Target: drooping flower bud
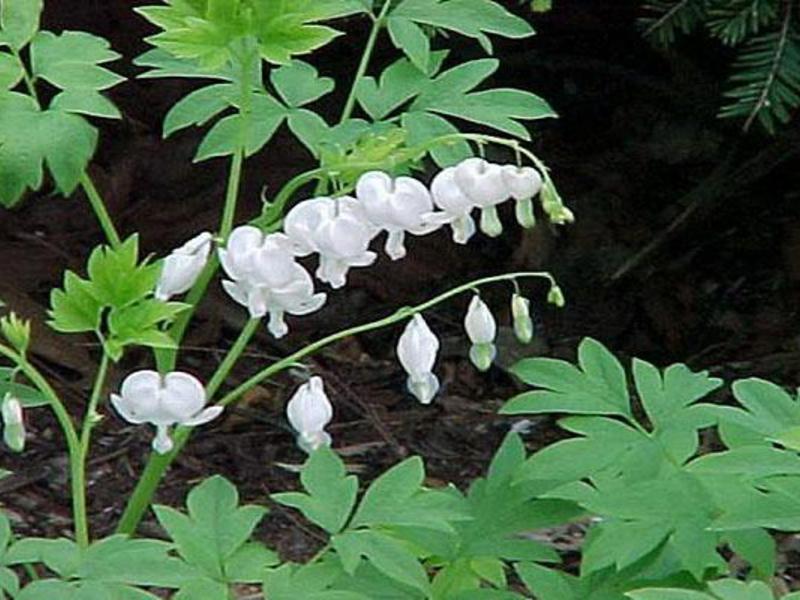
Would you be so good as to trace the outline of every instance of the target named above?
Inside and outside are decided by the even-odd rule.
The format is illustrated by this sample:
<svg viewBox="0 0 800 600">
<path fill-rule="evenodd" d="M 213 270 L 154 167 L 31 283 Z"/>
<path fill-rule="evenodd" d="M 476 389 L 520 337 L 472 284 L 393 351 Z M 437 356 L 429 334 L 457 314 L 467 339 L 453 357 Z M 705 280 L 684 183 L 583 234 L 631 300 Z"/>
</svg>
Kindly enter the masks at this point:
<svg viewBox="0 0 800 600">
<path fill-rule="evenodd" d="M 309 454 L 322 446 L 330 446 L 332 440 L 330 435 L 325 431 L 325 427 L 329 424 L 333 416 L 333 408 L 324 390 L 323 380 L 315 375 L 306 383 L 300 386 L 287 405 L 287 417 L 291 425 L 297 433 L 297 442 L 299 447 Z"/>
<path fill-rule="evenodd" d="M 3 436 L 5 444 L 14 452 L 22 452 L 25 446 L 26 434 L 24 424 L 23 410 L 20 401 L 7 393 L 2 402 L 0 409 L 3 425 Z"/>
<path fill-rule="evenodd" d="M 166 302 L 172 297 L 188 291 L 194 284 L 206 265 L 210 254 L 213 238 L 209 232 L 203 232 L 176 249 L 165 259 L 160 277 L 155 292 L 155 297 Z"/>
<path fill-rule="evenodd" d="M 514 334 L 521 343 L 526 344 L 532 340 L 534 331 L 533 322 L 530 313 L 530 300 L 514 292 L 512 297 L 511 308 L 513 323 Z"/>
<path fill-rule="evenodd" d="M 556 284 L 552 284 L 547 297 L 548 303 L 552 304 L 559 308 L 563 308 L 565 305 L 565 298 L 562 290 L 560 286 Z"/>
<path fill-rule="evenodd" d="M 439 341 L 420 314 L 416 314 L 409 322 L 399 339 L 397 347 L 397 353 L 399 361 L 408 375 L 407 384 L 407 390 L 423 404 L 430 404 L 438 391 L 440 386 L 437 376 L 432 372 L 435 364 L 440 345 Z"/>
<path fill-rule="evenodd" d="M 496 348 L 494 344 L 497 331 L 496 322 L 490 310 L 477 294 L 473 298 L 469 306 L 464 323 L 467 334 L 472 344 L 469 355 L 472 362 L 479 370 L 484 371 L 489 369 L 496 356 Z"/>
<path fill-rule="evenodd" d="M 204 387 L 197 379 L 188 373 L 172 372 L 162 377 L 157 371 L 143 370 L 130 374 L 123 382 L 120 393 L 111 395 L 111 403 L 123 419 L 134 424 L 150 423 L 156 427 L 156 434 L 152 446 L 157 453 L 164 454 L 172 450 L 174 444 L 169 434 L 171 426 L 178 425 L 195 426 L 209 422 L 220 415 L 223 410 L 221 406 L 206 407 L 207 400 Z"/>
</svg>

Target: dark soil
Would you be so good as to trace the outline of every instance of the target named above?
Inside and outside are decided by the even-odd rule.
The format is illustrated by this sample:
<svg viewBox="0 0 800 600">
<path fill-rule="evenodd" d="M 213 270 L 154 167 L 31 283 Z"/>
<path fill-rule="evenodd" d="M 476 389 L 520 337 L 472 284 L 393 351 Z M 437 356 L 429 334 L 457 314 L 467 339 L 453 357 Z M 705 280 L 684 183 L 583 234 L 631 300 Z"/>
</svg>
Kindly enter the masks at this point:
<svg viewBox="0 0 800 600">
<path fill-rule="evenodd" d="M 546 306 L 542 288 L 528 288 L 537 305 L 538 337 L 532 349 L 501 348 L 504 365 L 523 352 L 571 358 L 581 337 L 594 336 L 624 357 L 639 356 L 663 365 L 678 361 L 730 378 L 758 375 L 792 388 L 800 383 L 797 299 L 800 288 L 799 147 L 798 125 L 773 138 L 755 132 L 743 136 L 736 123 L 715 120 L 728 57 L 705 39 L 689 39 L 670 54 L 656 52 L 637 34 L 637 2 L 563 2 L 550 14 L 534 17 L 539 35 L 529 41 L 497 43 L 504 64 L 495 83 L 529 88 L 547 98 L 562 117 L 536 126 L 534 148 L 548 162 L 564 196 L 579 218 L 575 225 L 558 231 L 542 225 L 524 235 L 514 226 L 498 241 L 481 237 L 465 249 L 453 245 L 444 231 L 412 242 L 408 259 L 354 272 L 346 290 L 332 294 L 329 306 L 318 314 L 291 322 L 292 335 L 277 343 L 264 330 L 230 380 L 231 387 L 279 355 L 327 332 L 377 317 L 478 276 L 522 268 L 551 270 L 561 282 L 569 303 L 562 311 Z M 397 329 L 363 336 L 331 348 L 306 364 L 325 379 L 337 413 L 330 433 L 350 465 L 367 479 L 409 453 L 419 453 L 426 458 L 430 479 L 464 485 L 483 470 L 511 421 L 494 413 L 517 388 L 501 367 L 481 376 L 467 362 L 460 328 L 464 299 L 436 309 L 430 319 L 447 348 L 438 366 L 445 388 L 432 407 L 422 407 L 404 392 L 404 376 L 393 355 Z M 111 93 L 126 116 L 121 123 L 103 124 L 102 144 L 91 171 L 123 232 L 140 231 L 145 251 L 161 255 L 202 229 L 215 229 L 225 187 L 226 161 L 192 164 L 191 157 L 203 132 L 191 131 L 162 142 L 159 127 L 166 109 L 191 87 L 185 81 L 131 80 Z M 103 240 L 85 200 L 39 193 L 0 219 L 0 298 L 35 323 L 35 359 L 79 413 L 91 382 L 97 349 L 88 338 L 55 336 L 44 326 L 49 290 L 59 284 L 64 269 L 82 270 L 91 247 Z M 157 502 L 180 506 L 189 485 L 217 472 L 237 483 L 245 501 L 268 502 L 267 493 L 295 487 L 297 477 L 283 466 L 303 461 L 281 412 L 298 379 L 289 373 L 254 390 L 220 422 L 203 428 L 185 451 L 158 492 Z M 45 410 L 30 414 L 30 446 L 23 456 L 2 455 L 2 466 L 16 473 L 0 483 L 0 496 L 21 534 L 54 536 L 70 533 L 70 512 L 62 438 Z M 94 534 L 110 533 L 148 455 L 150 430 L 128 427 L 108 410 L 92 455 L 90 498 Z M 126 58 L 117 67 L 128 76 L 137 74 L 129 60 L 145 49 L 140 38 L 150 30 L 130 9 L 142 0 L 49 1 L 46 18 L 49 29 L 84 29 L 106 36 Z M 189 336 L 180 367 L 207 378 L 244 323 L 245 312 L 214 289 Z M 294 174 L 313 166 L 310 157 L 284 132 L 248 164 L 239 216 L 242 221 L 258 213 L 262 188 L 273 191 Z M 321 536 L 275 505 L 260 534 L 287 558 L 299 559 L 316 551 Z M 313 59 L 323 73 L 348 82 L 365 32 L 360 22 L 345 25 L 352 34 Z M 140 351 L 114 370 L 109 392 L 130 369 L 151 367 L 150 354 Z M 559 436 L 549 420 L 542 420 L 525 437 L 533 449 Z M 489 294 L 494 306 L 507 306 L 509 289 L 500 287 Z M 479 55 L 476 46 L 461 41 L 456 53 L 466 58 Z M 391 49 L 383 46 L 378 60 L 391 59 Z"/>
</svg>

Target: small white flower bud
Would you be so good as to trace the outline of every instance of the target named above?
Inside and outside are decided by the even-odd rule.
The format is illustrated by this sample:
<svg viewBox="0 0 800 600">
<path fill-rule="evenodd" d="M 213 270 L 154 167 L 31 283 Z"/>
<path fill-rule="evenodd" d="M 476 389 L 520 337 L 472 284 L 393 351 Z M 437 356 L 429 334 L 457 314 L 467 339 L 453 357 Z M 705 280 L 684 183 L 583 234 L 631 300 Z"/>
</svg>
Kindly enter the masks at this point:
<svg viewBox="0 0 800 600">
<path fill-rule="evenodd" d="M 321 377 L 315 376 L 299 387 L 288 403 L 286 411 L 289 422 L 297 433 L 297 442 L 299 447 L 309 454 L 323 445 L 327 446 L 331 445 L 331 436 L 324 430 L 333 418 L 333 408 L 324 390 L 324 385 Z"/>
<path fill-rule="evenodd" d="M 470 359 L 477 368 L 482 371 L 488 370 L 496 356 L 496 348 L 494 344 L 497 331 L 496 322 L 490 310 L 476 293 L 470 304 L 464 321 L 466 332 L 472 344 L 469 355 Z"/>
<path fill-rule="evenodd" d="M 213 237 L 209 232 L 203 232 L 172 252 L 165 260 L 155 293 L 155 297 L 161 300 L 166 301 L 173 296 L 181 294 L 191 289 L 203 270 L 209 258 Z"/>
<path fill-rule="evenodd" d="M 26 435 L 24 424 L 23 410 L 21 404 L 17 398 L 7 394 L 4 399 L 0 408 L 3 424 L 3 436 L 5 444 L 14 452 L 20 452 L 24 451 Z"/>
<path fill-rule="evenodd" d="M 516 293 L 512 297 L 511 309 L 513 320 L 513 326 L 516 337 L 521 343 L 526 344 L 532 340 L 534 331 L 532 319 L 530 313 L 530 300 Z"/>
<path fill-rule="evenodd" d="M 409 392 L 413 395 L 423 404 L 428 404 L 432 401 L 439 389 L 440 385 L 437 377 L 432 371 L 435 364 L 440 345 L 439 340 L 429 327 L 422 316 L 418 313 L 410 320 L 398 341 L 397 350 L 398 358 L 404 369 L 408 374 L 407 385 Z"/>
</svg>

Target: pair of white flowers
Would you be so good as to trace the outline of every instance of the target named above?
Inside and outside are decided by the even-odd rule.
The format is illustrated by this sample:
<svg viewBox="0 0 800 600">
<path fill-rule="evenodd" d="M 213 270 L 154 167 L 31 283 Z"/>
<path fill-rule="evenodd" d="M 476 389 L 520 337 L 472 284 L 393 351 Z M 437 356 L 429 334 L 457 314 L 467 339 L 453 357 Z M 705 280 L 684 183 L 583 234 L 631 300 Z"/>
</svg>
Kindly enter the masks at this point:
<svg viewBox="0 0 800 600">
<path fill-rule="evenodd" d="M 157 429 L 152 444 L 153 449 L 160 454 L 168 453 L 175 447 L 170 432 L 174 426 L 196 426 L 210 422 L 223 412 L 223 406 L 207 406 L 207 398 L 203 384 L 191 374 L 176 371 L 163 375 L 151 370 L 143 370 L 132 373 L 124 380 L 119 394 L 111 394 L 111 403 L 122 418 L 133 424 L 149 423 Z M 299 388 L 287 406 L 287 417 L 298 435 L 298 445 L 309 453 L 322 445 L 330 445 L 331 439 L 324 429 L 333 417 L 332 406 L 324 391 L 322 380 L 314 376 L 310 381 Z M 13 448 L 12 443 L 19 443 L 16 437 L 9 441 L 10 432 L 15 432 L 22 422 L 22 415 L 19 403 L 13 404 L 6 399 L 2 410 L 6 443 Z"/>
</svg>

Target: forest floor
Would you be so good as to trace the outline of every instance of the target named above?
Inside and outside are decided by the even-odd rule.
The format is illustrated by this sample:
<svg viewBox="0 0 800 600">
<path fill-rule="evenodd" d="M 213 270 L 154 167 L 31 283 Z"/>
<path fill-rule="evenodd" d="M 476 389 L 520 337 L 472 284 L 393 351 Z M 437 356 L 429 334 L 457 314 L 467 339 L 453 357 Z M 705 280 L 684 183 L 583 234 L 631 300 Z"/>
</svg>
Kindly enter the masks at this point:
<svg viewBox="0 0 800 600">
<path fill-rule="evenodd" d="M 406 260 L 355 271 L 347 288 L 332 295 L 326 310 L 290 323 L 292 334 L 278 343 L 263 330 L 228 383 L 233 386 L 277 356 L 331 331 L 379 317 L 478 276 L 523 268 L 551 270 L 561 283 L 569 303 L 561 311 L 546 305 L 540 287 L 526 289 L 536 305 L 537 337 L 532 347 L 520 348 L 502 336 L 500 366 L 482 375 L 469 366 L 462 329 L 463 299 L 434 310 L 429 321 L 445 341 L 438 367 L 444 388 L 432 406 L 420 406 L 404 390 L 404 376 L 393 354 L 399 330 L 384 331 L 339 343 L 306 363 L 325 379 L 337 414 L 331 432 L 338 451 L 366 480 L 410 453 L 424 456 L 430 481 L 464 484 L 484 471 L 495 448 L 513 421 L 495 412 L 518 388 L 503 368 L 525 354 L 572 358 L 581 337 L 596 337 L 626 360 L 634 355 L 664 365 L 679 361 L 727 379 L 760 375 L 791 389 L 800 383 L 800 332 L 797 308 L 800 289 L 800 235 L 797 132 L 774 137 L 742 136 L 734 124 L 715 120 L 726 57 L 695 40 L 677 55 L 658 54 L 637 36 L 634 3 L 597 3 L 577 9 L 566 6 L 540 18 L 537 37 L 527 42 L 498 44 L 504 63 L 496 82 L 530 89 L 550 100 L 562 118 L 537 127 L 534 148 L 548 163 L 565 199 L 579 217 L 575 225 L 558 231 L 542 225 L 524 234 L 512 225 L 500 240 L 479 239 L 466 248 L 455 247 L 444 232 L 412 240 Z M 126 119 L 105 129 L 94 175 L 124 233 L 139 231 L 146 251 L 161 255 L 203 229 L 214 229 L 224 190 L 225 165 L 220 161 L 193 165 L 190 158 L 202 132 L 190 132 L 163 142 L 159 123 L 167 107 L 189 89 L 182 81 L 131 81 L 113 93 Z M 45 325 L 49 290 L 59 283 L 65 268 L 81 272 L 89 251 L 102 238 L 82 197 L 67 200 L 42 194 L 0 218 L 0 299 L 35 323 L 34 358 L 77 409 L 87 394 L 98 350 L 88 338 L 55 336 Z M 303 461 L 283 416 L 283 406 L 300 379 L 291 372 L 254 390 L 220 422 L 206 427 L 192 440 L 159 490 L 157 502 L 181 506 L 188 487 L 210 474 L 221 473 L 238 485 L 245 501 L 268 503 L 268 493 L 296 487 L 296 476 L 284 466 Z M 67 535 L 71 523 L 61 434 L 43 410 L 30 415 L 28 451 L 20 457 L 2 453 L 2 466 L 15 474 L 0 482 L 0 500 L 25 535 Z M 110 532 L 147 457 L 150 431 L 125 425 L 110 412 L 97 431 L 90 472 L 90 510 L 97 535 Z M 52 28 L 83 28 L 105 35 L 128 59 L 143 51 L 139 38 L 146 30 L 123 0 L 98 3 L 63 0 L 46 15 Z M 216 367 L 247 315 L 217 289 L 202 306 L 180 367 L 203 377 Z M 262 186 L 272 191 L 294 173 L 311 167 L 310 159 L 286 134 L 248 164 L 239 217 L 256 215 Z M 319 548 L 321 536 L 274 503 L 259 535 L 288 559 L 301 559 Z M 353 36 L 315 62 L 324 74 L 346 78 L 364 33 L 354 24 Z M 550 419 L 542 419 L 525 436 L 532 450 L 560 435 Z M 152 366 L 148 352 L 128 356 L 112 373 L 109 391 L 132 369 Z M 487 295 L 503 323 L 508 323 L 509 288 L 496 288 Z M 797 580 L 798 557 L 787 551 L 784 568 L 788 580 Z M 477 55 L 478 49 L 464 45 L 464 56 Z M 560 540 L 565 551 L 576 540 Z"/>
</svg>

